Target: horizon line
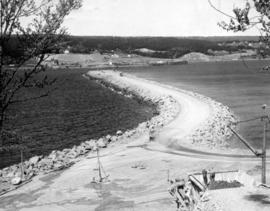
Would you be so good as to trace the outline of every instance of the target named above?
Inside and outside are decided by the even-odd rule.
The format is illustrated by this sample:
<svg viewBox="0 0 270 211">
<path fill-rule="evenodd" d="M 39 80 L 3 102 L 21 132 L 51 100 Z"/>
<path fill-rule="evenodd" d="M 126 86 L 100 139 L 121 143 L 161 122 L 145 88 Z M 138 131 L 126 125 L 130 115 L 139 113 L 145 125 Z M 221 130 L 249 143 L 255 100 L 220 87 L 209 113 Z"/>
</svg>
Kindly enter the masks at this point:
<svg viewBox="0 0 270 211">
<path fill-rule="evenodd" d="M 213 37 L 261 37 L 258 35 L 220 35 L 202 36 L 198 35 L 186 36 L 172 36 L 152 35 L 80 35 L 68 34 L 68 36 L 87 37 L 148 37 L 165 38 L 185 38 L 200 37 L 204 38 Z"/>
</svg>

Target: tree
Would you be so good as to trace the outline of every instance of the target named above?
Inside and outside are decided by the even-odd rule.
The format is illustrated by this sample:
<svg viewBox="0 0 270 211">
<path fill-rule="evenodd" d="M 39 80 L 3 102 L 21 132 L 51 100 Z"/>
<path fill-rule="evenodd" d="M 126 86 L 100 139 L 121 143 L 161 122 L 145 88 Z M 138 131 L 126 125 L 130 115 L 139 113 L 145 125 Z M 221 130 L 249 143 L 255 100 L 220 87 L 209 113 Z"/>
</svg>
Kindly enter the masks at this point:
<svg viewBox="0 0 270 211">
<path fill-rule="evenodd" d="M 258 28 L 260 35 L 260 41 L 262 44 L 259 49 L 258 53 L 265 57 L 267 51 L 269 51 L 270 44 L 269 40 L 270 36 L 270 0 L 247 0 L 243 8 L 235 7 L 233 10 L 233 15 L 230 15 L 218 9 L 214 6 L 210 0 L 208 0 L 209 3 L 214 9 L 230 18 L 229 24 L 223 21 L 218 25 L 224 29 L 228 31 L 232 31 L 236 32 L 241 31 L 245 31 L 251 28 L 256 26 Z M 258 157 L 262 157 L 262 181 L 261 179 L 262 184 L 266 184 L 266 133 L 269 122 L 269 116 L 266 112 L 266 106 L 265 103 L 262 107 L 263 111 L 263 115 L 258 118 L 263 122 L 263 137 L 262 150 L 260 154 L 249 146 L 248 148 Z M 237 135 L 247 146 L 250 145 L 246 141 L 239 136 L 233 130 L 233 133 Z M 253 122 L 256 119 L 252 119 Z"/>
<path fill-rule="evenodd" d="M 220 10 L 214 6 L 211 0 L 208 0 L 209 4 L 217 11 L 228 17 L 231 20 L 228 22 L 223 21 L 218 24 L 219 26 L 228 31 L 238 32 L 242 31 L 243 32 L 251 28 L 256 27 L 259 31 L 259 40 L 262 44 L 259 49 L 259 52 L 263 57 L 267 51 L 269 51 L 270 44 L 269 40 L 270 36 L 270 0 L 247 0 L 243 8 L 235 7 L 232 15 Z"/>
<path fill-rule="evenodd" d="M 46 55 L 60 46 L 67 33 L 66 29 L 62 27 L 64 19 L 71 11 L 81 7 L 81 0 L 1 0 L 1 12 L 0 23 L 1 27 L 0 54 L 0 132 L 2 132 L 7 111 L 10 105 L 17 103 L 40 98 L 48 95 L 50 91 L 45 91 L 41 94 L 33 97 L 25 98 L 27 97 L 20 98 L 19 94 L 21 90 L 31 88 L 43 88 L 52 84 L 55 80 L 49 80 L 47 76 L 37 78 L 36 76 L 47 70 L 43 65 L 43 61 L 46 59 Z"/>
</svg>

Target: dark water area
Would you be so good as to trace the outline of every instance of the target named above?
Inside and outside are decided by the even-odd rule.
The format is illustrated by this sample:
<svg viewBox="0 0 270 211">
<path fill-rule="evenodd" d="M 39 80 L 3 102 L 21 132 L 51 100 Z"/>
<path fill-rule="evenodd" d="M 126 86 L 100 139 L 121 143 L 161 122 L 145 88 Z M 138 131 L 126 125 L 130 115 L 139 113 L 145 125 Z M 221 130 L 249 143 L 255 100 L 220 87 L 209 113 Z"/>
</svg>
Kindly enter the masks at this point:
<svg viewBox="0 0 270 211">
<path fill-rule="evenodd" d="M 57 77 L 57 81 L 53 87 L 58 88 L 47 97 L 36 100 L 18 104 L 10 109 L 9 113 L 14 117 L 6 123 L 5 128 L 13 130 L 25 137 L 23 145 L 29 149 L 25 152 L 25 158 L 29 158 L 36 155 L 44 155 L 48 154 L 53 150 L 60 150 L 65 148 L 69 148 L 91 138 L 97 138 L 109 134 L 113 134 L 118 130 L 124 131 L 135 127 L 140 123 L 149 119 L 153 116 L 154 111 L 154 107 L 143 102 L 139 102 L 134 99 L 127 98 L 115 93 L 91 80 L 82 77 L 83 73 L 88 72 L 85 70 L 57 70 L 46 73 L 51 78 Z M 8 153 L 0 154 L 0 169 L 6 166 L 20 162 L 19 152 L 14 151 Z M 38 93 L 38 89 L 37 90 L 25 91 L 20 95 L 25 96 L 31 96 Z"/>
<path fill-rule="evenodd" d="M 261 72 L 262 67 L 270 63 L 270 61 L 260 61 L 240 61 L 224 62 L 202 63 L 196 63 L 184 65 L 159 66 L 130 68 L 127 71 L 137 76 L 156 81 L 183 89 L 196 92 L 212 98 L 230 107 L 235 114 L 242 120 L 248 119 L 262 115 L 262 104 L 267 104 L 270 108 L 270 72 L 266 73 Z M 258 121 L 253 122 L 249 122 L 238 125 L 239 132 L 256 148 L 261 148 L 262 144 L 262 133 L 263 129 L 262 122 Z M 231 147 L 245 147 L 234 136 L 231 141 Z M 270 146 L 270 135 L 268 132 L 268 149 Z M 268 113 L 270 113 L 270 109 L 268 107 Z"/>
</svg>

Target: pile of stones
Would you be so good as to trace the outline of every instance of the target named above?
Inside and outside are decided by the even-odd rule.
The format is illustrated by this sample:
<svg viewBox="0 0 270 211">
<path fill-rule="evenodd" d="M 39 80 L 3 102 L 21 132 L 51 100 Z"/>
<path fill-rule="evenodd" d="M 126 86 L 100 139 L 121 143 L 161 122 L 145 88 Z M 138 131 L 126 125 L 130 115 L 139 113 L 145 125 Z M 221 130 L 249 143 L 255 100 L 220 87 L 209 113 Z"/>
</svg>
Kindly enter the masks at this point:
<svg viewBox="0 0 270 211">
<path fill-rule="evenodd" d="M 45 156 L 35 156 L 27 160 L 22 163 L 13 165 L 0 170 L 0 182 L 7 182 L 12 184 L 17 185 L 32 178 L 32 177 L 41 173 L 47 173 L 53 171 L 61 170 L 66 168 L 70 166 L 92 151 L 98 146 L 100 148 L 106 148 L 110 142 L 116 142 L 122 135 L 128 136 L 136 132 L 128 131 L 124 134 L 119 130 L 114 136 L 108 135 L 104 137 L 100 138 L 96 140 L 92 139 L 81 143 L 80 145 L 65 149 L 61 150 L 56 150 L 52 151 L 49 155 Z"/>
<path fill-rule="evenodd" d="M 234 128 L 237 121 L 236 117 L 230 109 L 230 108 L 210 98 L 196 93 L 192 93 L 188 92 L 190 94 L 199 98 L 204 101 L 208 103 L 211 108 L 211 114 L 206 122 L 198 128 L 186 138 L 191 140 L 192 142 L 197 144 L 201 143 L 206 144 L 210 147 L 225 147 L 229 145 L 228 140 L 232 135 L 232 131 L 228 127 Z"/>
</svg>

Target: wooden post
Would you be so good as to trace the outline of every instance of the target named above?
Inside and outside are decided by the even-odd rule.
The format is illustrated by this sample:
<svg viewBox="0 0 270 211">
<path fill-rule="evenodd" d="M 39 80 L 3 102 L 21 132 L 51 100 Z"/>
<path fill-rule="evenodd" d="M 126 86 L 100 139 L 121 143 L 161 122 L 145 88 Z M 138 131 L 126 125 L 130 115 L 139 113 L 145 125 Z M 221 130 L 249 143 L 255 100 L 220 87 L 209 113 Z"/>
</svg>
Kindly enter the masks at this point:
<svg viewBox="0 0 270 211">
<path fill-rule="evenodd" d="M 101 169 L 101 165 L 99 155 L 100 157 L 99 153 L 99 149 L 97 146 L 97 154 L 98 164 L 99 178 L 99 182 L 102 182 L 102 176 Z"/>
<path fill-rule="evenodd" d="M 262 120 L 263 122 L 263 135 L 262 152 L 262 169 L 261 182 L 264 184 L 266 184 L 266 133 L 268 117 L 266 114 L 266 105 L 264 105 L 262 106 L 263 112 Z"/>
<path fill-rule="evenodd" d="M 21 157 L 21 180 L 25 179 L 24 178 L 24 172 L 23 159 L 23 150 L 21 147 L 20 151 Z"/>
<path fill-rule="evenodd" d="M 262 156 L 262 183 L 265 184 L 266 182 L 266 122 L 264 122 L 263 138 Z"/>
</svg>

